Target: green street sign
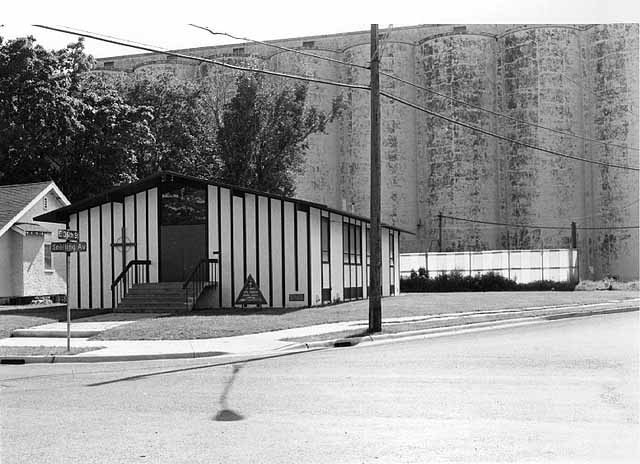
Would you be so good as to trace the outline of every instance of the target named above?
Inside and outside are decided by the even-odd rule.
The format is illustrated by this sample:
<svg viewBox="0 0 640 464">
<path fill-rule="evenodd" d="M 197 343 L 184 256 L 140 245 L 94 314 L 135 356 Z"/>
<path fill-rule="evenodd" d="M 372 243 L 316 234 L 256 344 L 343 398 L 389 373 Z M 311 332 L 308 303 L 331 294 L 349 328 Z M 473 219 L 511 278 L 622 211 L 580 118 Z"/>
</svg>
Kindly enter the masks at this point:
<svg viewBox="0 0 640 464">
<path fill-rule="evenodd" d="M 68 253 L 77 252 L 87 252 L 87 246 L 86 242 L 51 242 L 51 252 L 64 252 Z"/>
</svg>

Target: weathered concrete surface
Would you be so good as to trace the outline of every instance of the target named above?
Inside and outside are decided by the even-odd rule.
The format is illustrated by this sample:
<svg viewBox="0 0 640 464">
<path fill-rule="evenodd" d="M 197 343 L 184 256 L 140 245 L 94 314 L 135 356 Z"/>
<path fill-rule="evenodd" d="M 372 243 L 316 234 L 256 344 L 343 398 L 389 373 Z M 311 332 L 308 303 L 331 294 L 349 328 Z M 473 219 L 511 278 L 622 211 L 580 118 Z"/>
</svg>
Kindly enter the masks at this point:
<svg viewBox="0 0 640 464">
<path fill-rule="evenodd" d="M 382 221 L 416 232 L 416 236 L 401 235 L 401 252 L 433 250 L 438 237 L 437 212 L 482 221 L 566 227 L 561 230 L 538 228 L 506 228 L 445 220 L 443 231 L 443 250 L 507 248 L 567 247 L 572 220 L 585 229 L 578 231 L 581 277 L 595 279 L 611 273 L 623 279 L 638 278 L 639 229 L 606 229 L 638 224 L 639 172 L 592 165 L 501 141 L 383 99 L 382 106 Z M 638 153 L 623 146 L 639 147 L 638 24 L 580 25 L 422 25 L 382 31 L 382 71 L 500 114 L 507 118 L 454 102 L 383 76 L 381 88 L 442 114 L 518 140 L 581 158 L 636 167 L 640 164 Z M 325 134 L 312 135 L 306 163 L 297 181 L 297 197 L 369 215 L 370 130 L 368 92 L 310 84 L 309 102 L 327 110 L 332 99 L 341 94 L 348 107 L 340 119 L 329 125 Z M 368 85 L 368 71 L 251 43 L 186 50 L 186 54 L 232 59 L 238 54 L 266 63 L 272 69 Z M 278 40 L 274 43 L 361 65 L 369 64 L 369 30 L 342 34 Z M 165 55 L 148 54 L 101 59 L 111 71 L 172 70 L 181 77 L 194 78 L 200 68 L 182 60 L 172 62 Z M 520 121 L 620 146 L 608 146 L 536 127 Z"/>
</svg>

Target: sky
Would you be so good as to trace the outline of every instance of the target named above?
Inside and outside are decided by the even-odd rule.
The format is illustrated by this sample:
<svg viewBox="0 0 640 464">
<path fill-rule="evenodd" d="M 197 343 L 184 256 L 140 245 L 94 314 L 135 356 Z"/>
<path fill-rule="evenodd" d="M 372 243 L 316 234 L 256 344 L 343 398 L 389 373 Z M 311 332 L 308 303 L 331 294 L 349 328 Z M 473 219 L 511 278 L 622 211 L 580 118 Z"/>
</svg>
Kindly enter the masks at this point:
<svg viewBox="0 0 640 464">
<path fill-rule="evenodd" d="M 159 49 L 178 49 L 234 43 L 231 39 L 213 36 L 188 25 L 192 23 L 235 35 L 264 40 L 336 33 L 369 29 L 371 23 L 378 23 L 381 27 L 444 23 L 581 23 L 640 22 L 640 1 L 626 0 L 444 0 L 411 0 L 352 0 L 291 0 L 197 1 L 193 0 L 165 1 L 107 0 L 98 2 L 71 0 L 24 0 L 20 2 L 0 0 L 0 36 L 9 39 L 33 35 L 42 46 L 49 49 L 59 49 L 76 40 L 75 36 L 36 28 L 32 24 L 67 27 L 147 44 Z M 86 52 L 98 58 L 142 52 L 132 49 L 88 39 L 85 42 Z"/>
</svg>

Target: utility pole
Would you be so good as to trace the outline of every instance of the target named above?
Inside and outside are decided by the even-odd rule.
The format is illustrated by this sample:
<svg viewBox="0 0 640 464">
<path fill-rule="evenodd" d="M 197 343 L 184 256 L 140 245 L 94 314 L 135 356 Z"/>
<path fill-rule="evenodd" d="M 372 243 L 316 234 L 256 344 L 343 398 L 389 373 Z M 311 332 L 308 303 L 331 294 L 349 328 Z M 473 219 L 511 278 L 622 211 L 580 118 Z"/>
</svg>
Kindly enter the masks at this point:
<svg viewBox="0 0 640 464">
<path fill-rule="evenodd" d="M 371 257 L 369 295 L 369 333 L 381 332 L 382 328 L 381 287 L 381 232 L 380 227 L 381 179 L 380 156 L 380 97 L 379 72 L 378 24 L 371 24 L 371 31 L 370 61 L 371 83 L 371 180 L 370 205 L 371 227 L 370 235 L 371 241 Z"/>
</svg>

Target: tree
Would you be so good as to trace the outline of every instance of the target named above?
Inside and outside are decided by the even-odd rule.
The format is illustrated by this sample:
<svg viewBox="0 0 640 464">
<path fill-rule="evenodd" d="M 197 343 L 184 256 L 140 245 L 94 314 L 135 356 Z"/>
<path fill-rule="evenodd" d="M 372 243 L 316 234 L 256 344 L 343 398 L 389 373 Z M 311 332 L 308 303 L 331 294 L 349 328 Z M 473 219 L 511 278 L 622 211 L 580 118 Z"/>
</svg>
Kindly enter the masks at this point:
<svg viewBox="0 0 640 464">
<path fill-rule="evenodd" d="M 153 136 L 153 141 L 138 163 L 138 175 L 142 177 L 161 170 L 171 170 L 185 174 L 211 178 L 215 177 L 218 170 L 215 154 L 215 130 L 214 117 L 205 105 L 205 88 L 198 82 L 191 82 L 182 80 L 169 73 L 154 74 L 150 73 L 141 73 L 119 81 L 120 91 L 128 104 L 134 107 L 148 107 L 153 117 L 150 123 L 150 129 Z"/>
<path fill-rule="evenodd" d="M 295 192 L 295 176 L 301 172 L 309 136 L 317 132 L 324 132 L 326 125 L 339 115 L 343 107 L 341 100 L 335 100 L 330 114 L 305 105 L 308 86 L 300 83 L 282 89 L 258 76 L 249 77 L 245 75 L 238 78 L 236 94 L 225 107 L 220 128 L 217 134 L 217 152 L 221 165 L 220 180 L 230 184 L 288 196 Z"/>
<path fill-rule="evenodd" d="M 88 72 L 94 60 L 86 54 L 81 40 L 59 51 L 48 51 L 35 43 L 35 39 L 31 37 L 4 42 L 0 37 L 0 184 L 54 180 L 73 201 L 135 177 L 136 152 L 152 139 L 148 127 L 151 116 L 147 109 L 129 106 L 115 90 L 97 82 Z"/>
</svg>

